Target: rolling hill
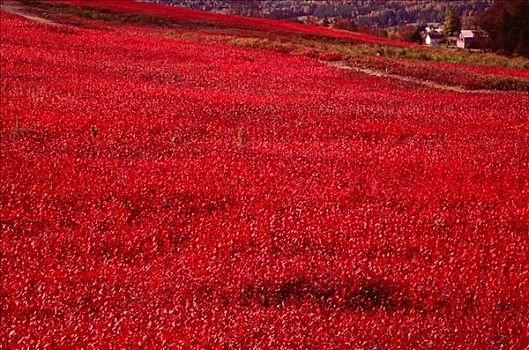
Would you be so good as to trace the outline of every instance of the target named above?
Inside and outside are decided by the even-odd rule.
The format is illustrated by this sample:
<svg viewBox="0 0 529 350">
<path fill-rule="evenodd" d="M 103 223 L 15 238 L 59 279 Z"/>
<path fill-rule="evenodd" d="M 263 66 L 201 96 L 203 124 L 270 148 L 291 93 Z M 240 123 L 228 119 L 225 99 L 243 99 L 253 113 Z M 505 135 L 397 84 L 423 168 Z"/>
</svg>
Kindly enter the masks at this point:
<svg viewBox="0 0 529 350">
<path fill-rule="evenodd" d="M 9 348 L 345 348 L 526 348 L 529 344 L 528 328 L 529 218 L 529 129 L 526 61 L 487 54 L 434 50 L 347 32 L 263 19 L 250 19 L 127 1 L 4 1 L 0 14 L 0 118 L 0 182 L 2 341 Z"/>
</svg>

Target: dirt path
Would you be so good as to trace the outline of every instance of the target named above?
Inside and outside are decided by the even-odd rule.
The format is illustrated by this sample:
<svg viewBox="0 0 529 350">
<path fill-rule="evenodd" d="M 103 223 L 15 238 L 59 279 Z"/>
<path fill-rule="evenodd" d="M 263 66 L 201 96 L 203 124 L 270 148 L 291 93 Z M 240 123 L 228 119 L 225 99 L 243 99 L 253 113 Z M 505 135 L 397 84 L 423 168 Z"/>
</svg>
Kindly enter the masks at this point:
<svg viewBox="0 0 529 350">
<path fill-rule="evenodd" d="M 0 0 L 0 11 L 9 13 L 19 15 L 25 18 L 34 22 L 50 25 L 56 25 L 56 23 L 41 17 L 38 17 L 27 13 L 26 8 L 19 3 L 15 1 L 11 0 Z"/>
<path fill-rule="evenodd" d="M 378 70 L 374 70 L 363 67 L 357 66 L 349 66 L 346 62 L 342 61 L 337 61 L 335 62 L 322 62 L 324 63 L 340 69 L 351 70 L 373 76 L 389 78 L 421 85 L 437 89 L 459 92 L 482 93 L 497 93 L 502 91 L 485 90 L 481 89 L 476 90 L 466 89 L 461 87 L 455 86 L 445 85 L 426 80 L 422 80 L 410 77 L 393 74 Z"/>
</svg>

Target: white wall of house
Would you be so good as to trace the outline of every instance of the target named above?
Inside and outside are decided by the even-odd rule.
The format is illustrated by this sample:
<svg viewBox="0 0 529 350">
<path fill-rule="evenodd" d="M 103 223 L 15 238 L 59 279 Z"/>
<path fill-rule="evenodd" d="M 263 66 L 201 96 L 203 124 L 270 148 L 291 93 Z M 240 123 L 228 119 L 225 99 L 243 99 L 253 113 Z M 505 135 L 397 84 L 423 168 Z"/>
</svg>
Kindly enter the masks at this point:
<svg viewBox="0 0 529 350">
<path fill-rule="evenodd" d="M 425 41 L 426 45 L 437 45 L 443 43 L 443 39 L 432 39 L 430 35 L 427 35 L 426 39 Z"/>
</svg>

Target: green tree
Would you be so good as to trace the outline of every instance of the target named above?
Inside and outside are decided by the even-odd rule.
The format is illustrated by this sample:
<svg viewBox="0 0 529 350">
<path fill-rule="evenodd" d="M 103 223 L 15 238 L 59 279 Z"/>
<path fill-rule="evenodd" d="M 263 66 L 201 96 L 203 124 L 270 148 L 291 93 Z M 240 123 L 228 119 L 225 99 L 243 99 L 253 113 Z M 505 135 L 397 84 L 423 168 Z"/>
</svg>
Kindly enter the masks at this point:
<svg viewBox="0 0 529 350">
<path fill-rule="evenodd" d="M 461 19 L 459 16 L 455 15 L 450 11 L 451 12 L 448 12 L 445 18 L 444 27 L 444 32 L 445 36 L 449 37 L 453 36 L 457 36 L 460 31 L 462 26 Z"/>
</svg>

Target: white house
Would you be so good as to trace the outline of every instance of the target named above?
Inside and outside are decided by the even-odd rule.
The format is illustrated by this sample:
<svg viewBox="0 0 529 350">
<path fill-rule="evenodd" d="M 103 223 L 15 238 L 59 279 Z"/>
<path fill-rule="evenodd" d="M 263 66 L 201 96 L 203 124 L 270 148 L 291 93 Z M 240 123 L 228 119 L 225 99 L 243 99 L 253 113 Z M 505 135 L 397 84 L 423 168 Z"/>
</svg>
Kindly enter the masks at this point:
<svg viewBox="0 0 529 350">
<path fill-rule="evenodd" d="M 300 22 L 304 23 L 308 23 L 309 19 L 309 17 L 307 16 L 298 16 L 297 19 Z"/>
<path fill-rule="evenodd" d="M 457 47 L 465 49 L 466 48 L 471 48 L 475 46 L 476 42 L 476 37 L 474 31 L 470 30 L 462 30 L 460 33 L 458 38 L 456 44 Z"/>
<path fill-rule="evenodd" d="M 427 33 L 425 41 L 426 45 L 437 45 L 441 44 L 445 42 L 445 38 L 443 34 L 440 32 L 436 31 L 432 31 L 428 33 Z"/>
<path fill-rule="evenodd" d="M 457 39 L 456 45 L 460 48 L 467 49 L 479 49 L 483 50 L 488 48 L 490 45 L 490 39 L 488 34 L 485 31 L 477 29 L 479 30 L 462 30 Z"/>
</svg>

